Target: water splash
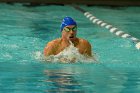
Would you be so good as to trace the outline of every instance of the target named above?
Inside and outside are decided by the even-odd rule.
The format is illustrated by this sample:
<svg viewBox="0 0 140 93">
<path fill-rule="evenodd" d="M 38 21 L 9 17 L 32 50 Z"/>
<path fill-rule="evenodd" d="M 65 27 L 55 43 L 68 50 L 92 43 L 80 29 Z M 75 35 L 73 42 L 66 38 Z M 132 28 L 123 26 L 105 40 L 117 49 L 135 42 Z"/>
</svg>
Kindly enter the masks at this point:
<svg viewBox="0 0 140 93">
<path fill-rule="evenodd" d="M 87 63 L 94 63 L 95 62 L 94 58 L 90 57 L 87 58 L 87 56 L 81 55 L 76 47 L 74 47 L 74 45 L 70 40 L 69 43 L 70 41 L 70 46 L 69 46 L 63 50 L 63 51 L 56 55 L 50 55 L 49 57 L 45 57 L 45 60 L 48 62 L 52 62 L 56 63 L 54 62 L 68 63 L 73 63 L 77 62 L 81 63 L 85 62 L 85 63 L 89 62 Z"/>
<path fill-rule="evenodd" d="M 38 60 L 41 60 L 43 57 L 43 53 L 42 55 L 41 51 L 37 51 L 33 53 L 34 58 Z"/>
</svg>

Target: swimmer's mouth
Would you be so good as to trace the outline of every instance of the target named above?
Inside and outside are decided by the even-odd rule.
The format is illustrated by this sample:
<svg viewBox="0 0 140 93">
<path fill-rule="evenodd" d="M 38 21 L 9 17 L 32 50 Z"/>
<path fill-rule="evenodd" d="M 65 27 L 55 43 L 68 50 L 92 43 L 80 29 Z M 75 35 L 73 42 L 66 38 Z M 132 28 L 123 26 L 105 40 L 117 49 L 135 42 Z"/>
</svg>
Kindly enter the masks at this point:
<svg viewBox="0 0 140 93">
<path fill-rule="evenodd" d="M 69 38 L 74 38 L 74 36 L 70 36 Z"/>
</svg>

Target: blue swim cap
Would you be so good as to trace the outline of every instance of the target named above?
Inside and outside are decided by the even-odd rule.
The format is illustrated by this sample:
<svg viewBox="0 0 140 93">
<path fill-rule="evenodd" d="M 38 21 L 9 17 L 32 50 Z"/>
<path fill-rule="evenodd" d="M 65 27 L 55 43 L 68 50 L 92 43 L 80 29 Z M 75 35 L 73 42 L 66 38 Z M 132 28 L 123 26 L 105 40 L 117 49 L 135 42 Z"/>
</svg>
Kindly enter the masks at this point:
<svg viewBox="0 0 140 93">
<path fill-rule="evenodd" d="M 61 32 L 65 26 L 73 25 L 77 25 L 75 21 L 70 17 L 65 17 L 62 22 L 60 28 L 61 28 Z"/>
</svg>

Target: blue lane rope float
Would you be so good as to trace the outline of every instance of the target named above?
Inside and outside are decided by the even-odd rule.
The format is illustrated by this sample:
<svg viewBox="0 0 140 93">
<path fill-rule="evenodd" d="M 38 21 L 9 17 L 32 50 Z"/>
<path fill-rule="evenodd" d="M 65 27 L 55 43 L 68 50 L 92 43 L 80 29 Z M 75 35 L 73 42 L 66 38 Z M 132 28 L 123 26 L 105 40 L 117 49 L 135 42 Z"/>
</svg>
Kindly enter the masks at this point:
<svg viewBox="0 0 140 93">
<path fill-rule="evenodd" d="M 77 6 L 73 6 L 74 8 L 82 12 L 83 14 L 84 12 L 84 16 L 85 16 L 93 23 L 98 25 L 102 27 L 104 27 L 110 31 L 110 32 L 115 34 L 115 35 L 123 38 L 127 38 L 131 40 L 135 43 L 137 44 L 135 45 L 138 50 L 140 49 L 140 40 L 134 37 L 129 34 L 125 33 L 125 32 L 118 29 L 119 28 L 114 27 L 111 25 L 99 19 L 94 16 L 89 12 L 87 12 L 81 8 Z"/>
</svg>

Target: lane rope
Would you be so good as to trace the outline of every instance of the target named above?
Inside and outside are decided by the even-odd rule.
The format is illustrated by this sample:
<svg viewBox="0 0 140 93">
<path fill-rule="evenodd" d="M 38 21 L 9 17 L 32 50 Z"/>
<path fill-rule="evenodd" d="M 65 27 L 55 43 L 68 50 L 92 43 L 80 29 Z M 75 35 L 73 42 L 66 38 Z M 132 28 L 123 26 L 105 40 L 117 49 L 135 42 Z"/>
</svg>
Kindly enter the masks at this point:
<svg viewBox="0 0 140 93">
<path fill-rule="evenodd" d="M 99 19 L 94 16 L 89 12 L 87 12 L 81 8 L 77 6 L 73 5 L 73 7 L 77 10 L 78 10 L 83 13 L 85 17 L 86 17 L 94 24 L 96 24 L 109 30 L 111 34 L 112 33 L 115 34 L 115 35 L 123 38 L 127 38 L 134 42 L 135 44 L 135 46 L 139 51 L 140 47 L 140 40 L 134 37 L 129 34 L 125 33 L 125 32 L 120 30 L 116 27 L 114 27 L 114 26 L 107 23 Z"/>
</svg>

